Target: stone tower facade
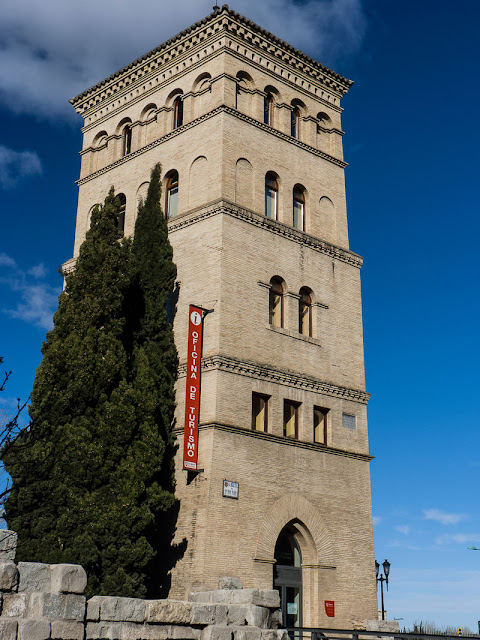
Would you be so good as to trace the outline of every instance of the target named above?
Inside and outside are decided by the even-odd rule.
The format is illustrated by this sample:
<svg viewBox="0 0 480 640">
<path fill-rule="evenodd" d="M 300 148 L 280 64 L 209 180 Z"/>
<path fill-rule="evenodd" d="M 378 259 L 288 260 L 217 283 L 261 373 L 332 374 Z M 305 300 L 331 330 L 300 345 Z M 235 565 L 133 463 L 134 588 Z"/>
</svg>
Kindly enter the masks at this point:
<svg viewBox="0 0 480 640">
<path fill-rule="evenodd" d="M 179 295 L 174 328 L 180 363 L 177 393 L 178 456 L 177 491 L 181 504 L 175 540 L 187 539 L 186 551 L 173 570 L 170 597 L 183 598 L 188 591 L 215 588 L 220 576 L 236 576 L 246 587 L 279 588 L 286 622 L 290 625 L 342 627 L 377 616 L 366 410 L 360 286 L 361 257 L 349 250 L 345 194 L 340 101 L 352 83 L 224 6 L 202 20 L 71 101 L 85 120 L 74 257 L 78 255 L 94 204 L 102 202 L 112 183 L 123 202 L 125 234 L 133 234 L 138 200 L 145 195 L 152 166 L 159 161 L 163 166 L 165 207 L 179 280 Z M 215 310 L 204 319 L 198 475 L 188 478 L 181 465 L 189 303 Z M 224 496 L 224 480 L 238 484 L 238 499 Z"/>
</svg>

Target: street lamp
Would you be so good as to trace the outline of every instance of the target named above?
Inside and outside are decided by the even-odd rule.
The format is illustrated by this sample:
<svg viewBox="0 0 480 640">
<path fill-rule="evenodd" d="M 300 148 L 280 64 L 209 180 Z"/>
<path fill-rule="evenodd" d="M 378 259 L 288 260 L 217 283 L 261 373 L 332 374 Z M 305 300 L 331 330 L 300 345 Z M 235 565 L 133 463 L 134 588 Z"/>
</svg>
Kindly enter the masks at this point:
<svg viewBox="0 0 480 640">
<path fill-rule="evenodd" d="M 390 564 L 386 558 L 383 564 L 383 569 L 385 576 L 381 573 L 379 578 L 380 567 L 379 563 L 375 560 L 376 577 L 377 585 L 380 581 L 381 591 L 381 600 L 382 616 L 382 620 L 385 620 L 384 596 L 383 589 L 383 582 L 386 582 L 387 590 L 388 592 L 388 579 L 390 571 Z"/>
</svg>

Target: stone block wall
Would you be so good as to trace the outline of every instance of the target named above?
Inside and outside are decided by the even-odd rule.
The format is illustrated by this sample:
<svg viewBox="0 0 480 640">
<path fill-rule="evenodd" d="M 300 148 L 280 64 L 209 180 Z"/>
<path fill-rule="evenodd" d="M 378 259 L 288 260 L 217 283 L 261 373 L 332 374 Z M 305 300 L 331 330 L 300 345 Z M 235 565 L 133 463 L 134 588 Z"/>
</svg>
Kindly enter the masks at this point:
<svg viewBox="0 0 480 640">
<path fill-rule="evenodd" d="M 0 529 L 0 639 L 8 640 L 288 640 L 286 631 L 279 629 L 281 622 L 278 592 L 273 590 L 242 589 L 240 581 L 234 578 L 221 578 L 218 590 L 190 593 L 187 601 L 157 600 L 104 596 L 95 596 L 87 600 L 83 594 L 87 581 L 85 570 L 80 565 L 15 562 L 16 532 Z"/>
</svg>

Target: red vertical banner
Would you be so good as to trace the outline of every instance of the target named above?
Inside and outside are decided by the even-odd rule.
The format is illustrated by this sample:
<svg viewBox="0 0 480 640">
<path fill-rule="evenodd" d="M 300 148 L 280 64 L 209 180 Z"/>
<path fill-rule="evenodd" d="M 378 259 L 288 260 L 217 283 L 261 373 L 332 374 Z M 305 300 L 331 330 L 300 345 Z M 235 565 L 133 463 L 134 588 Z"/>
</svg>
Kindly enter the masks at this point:
<svg viewBox="0 0 480 640">
<path fill-rule="evenodd" d="M 325 604 L 325 611 L 327 616 L 330 617 L 335 617 L 335 605 L 334 601 L 327 601 L 326 599 Z"/>
<path fill-rule="evenodd" d="M 198 431 L 200 404 L 201 358 L 203 323 L 203 310 L 190 304 L 189 308 L 187 364 L 186 381 L 184 439 L 183 470 L 196 470 L 198 453 Z"/>
</svg>

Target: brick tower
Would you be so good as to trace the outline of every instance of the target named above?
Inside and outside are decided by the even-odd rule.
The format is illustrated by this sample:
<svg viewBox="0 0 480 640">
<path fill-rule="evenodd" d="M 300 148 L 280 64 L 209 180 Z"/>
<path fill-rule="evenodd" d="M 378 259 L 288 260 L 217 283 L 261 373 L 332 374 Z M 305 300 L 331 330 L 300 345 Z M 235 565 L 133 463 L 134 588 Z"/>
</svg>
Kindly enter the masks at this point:
<svg viewBox="0 0 480 640">
<path fill-rule="evenodd" d="M 345 195 L 340 100 L 352 83 L 224 6 L 71 101 L 85 121 L 74 259 L 87 231 L 91 210 L 114 185 L 123 205 L 125 234 L 133 234 L 138 199 L 145 195 L 152 166 L 159 161 L 163 166 L 165 207 L 179 280 L 179 296 L 174 327 L 180 363 L 177 391 L 178 458 L 177 491 L 181 506 L 175 539 L 187 541 L 186 551 L 173 570 L 170 597 L 183 598 L 188 591 L 215 588 L 220 576 L 238 576 L 245 587 L 279 588 L 287 625 L 343 627 L 377 616 L 370 487 L 362 331 L 360 279 L 361 258 L 349 250 Z M 198 463 L 203 471 L 188 478 L 182 469 L 183 427 L 189 303 L 214 310 L 204 321 Z M 234 491 L 224 492 L 225 480 Z"/>
</svg>

